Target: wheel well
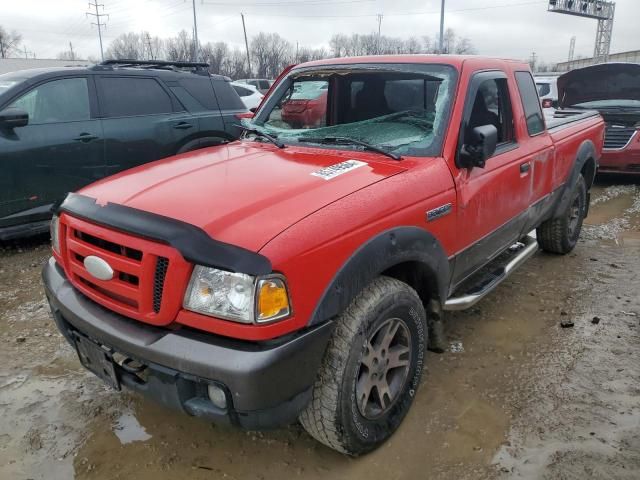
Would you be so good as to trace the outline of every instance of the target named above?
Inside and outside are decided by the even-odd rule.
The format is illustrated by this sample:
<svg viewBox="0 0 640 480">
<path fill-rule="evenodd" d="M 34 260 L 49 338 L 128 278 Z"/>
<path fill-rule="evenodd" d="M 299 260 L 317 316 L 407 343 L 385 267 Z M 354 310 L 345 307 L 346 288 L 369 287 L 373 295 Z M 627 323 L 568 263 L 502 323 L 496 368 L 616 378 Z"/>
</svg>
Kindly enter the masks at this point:
<svg viewBox="0 0 640 480">
<path fill-rule="evenodd" d="M 436 278 L 428 268 L 427 266 L 420 262 L 414 261 L 409 261 L 392 266 L 383 272 L 382 275 L 391 277 L 401 281 L 409 285 L 417 292 L 425 307 L 429 304 L 430 300 L 439 298 Z"/>
<path fill-rule="evenodd" d="M 590 157 L 585 162 L 581 170 L 581 173 L 585 179 L 587 186 L 587 190 L 589 190 L 593 184 L 595 176 L 596 170 L 596 163 L 594 159 Z"/>
</svg>

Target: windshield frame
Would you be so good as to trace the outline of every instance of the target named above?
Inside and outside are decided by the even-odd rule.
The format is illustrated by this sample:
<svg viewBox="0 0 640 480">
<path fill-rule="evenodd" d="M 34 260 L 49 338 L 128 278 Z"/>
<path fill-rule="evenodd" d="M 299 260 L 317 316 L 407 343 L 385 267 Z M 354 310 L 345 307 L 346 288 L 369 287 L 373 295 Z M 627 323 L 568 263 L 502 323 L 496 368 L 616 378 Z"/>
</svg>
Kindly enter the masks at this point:
<svg viewBox="0 0 640 480">
<path fill-rule="evenodd" d="M 357 73 L 370 71 L 409 73 L 428 76 L 436 73 L 449 75 L 448 98 L 445 102 L 437 130 L 433 132 L 433 140 L 429 146 L 422 148 L 413 148 L 409 153 L 402 153 L 403 156 L 420 157 L 433 157 L 442 156 L 444 142 L 451 118 L 458 86 L 459 72 L 453 65 L 445 63 L 426 62 L 414 63 L 390 62 L 335 64 L 294 68 L 277 84 L 256 114 L 249 122 L 252 127 L 262 128 L 269 133 L 274 134 L 263 126 L 272 110 L 296 77 L 312 74 L 316 72 L 325 72 L 333 70 L 337 72 Z M 317 147 L 344 150 L 353 150 L 355 146 L 343 145 L 329 145 L 317 144 Z M 310 145 L 296 141 L 294 136 L 288 138 L 283 136 L 280 140 L 287 145 L 305 146 Z M 315 130 L 310 128 L 309 134 Z M 317 148 L 315 143 L 312 148 Z"/>
</svg>

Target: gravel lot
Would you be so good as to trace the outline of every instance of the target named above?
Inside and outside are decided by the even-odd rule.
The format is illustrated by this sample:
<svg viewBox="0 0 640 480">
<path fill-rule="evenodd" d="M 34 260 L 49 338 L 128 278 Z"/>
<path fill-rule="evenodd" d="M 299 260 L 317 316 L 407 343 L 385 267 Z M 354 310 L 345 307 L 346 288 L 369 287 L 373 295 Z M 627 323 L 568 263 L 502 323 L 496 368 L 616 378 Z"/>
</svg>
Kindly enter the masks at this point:
<svg viewBox="0 0 640 480">
<path fill-rule="evenodd" d="M 279 479 L 286 478 L 451 479 L 518 478 L 583 479 L 587 478 L 640 479 L 640 186 L 618 178 L 601 182 L 593 191 L 591 213 L 577 249 L 566 258 L 538 253 L 493 294 L 471 310 L 448 316 L 447 331 L 452 351 L 442 354 L 429 354 L 422 387 L 404 424 L 386 445 L 363 459 L 346 458 L 314 442 L 298 425 L 272 432 L 245 432 L 219 427 L 170 411 L 134 395 L 113 392 L 84 370 L 52 323 L 40 283 L 40 268 L 50 254 L 46 237 L 0 246 L 0 429 L 0 479 L 174 479 L 179 478 Z"/>
</svg>

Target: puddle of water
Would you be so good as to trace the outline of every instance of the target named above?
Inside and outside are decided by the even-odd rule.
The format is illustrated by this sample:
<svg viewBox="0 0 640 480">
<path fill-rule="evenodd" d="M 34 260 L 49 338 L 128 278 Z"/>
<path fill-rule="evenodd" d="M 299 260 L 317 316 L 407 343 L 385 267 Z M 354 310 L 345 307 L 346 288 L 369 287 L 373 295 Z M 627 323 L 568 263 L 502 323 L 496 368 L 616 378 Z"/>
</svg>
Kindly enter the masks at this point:
<svg viewBox="0 0 640 480">
<path fill-rule="evenodd" d="M 640 248 L 640 232 L 632 231 L 628 231 L 626 232 L 622 232 L 617 236 L 616 241 L 617 244 L 624 247 Z"/>
<path fill-rule="evenodd" d="M 138 441 L 146 441 L 152 437 L 148 434 L 145 429 L 138 421 L 132 413 L 128 412 L 121 415 L 116 421 L 113 427 L 113 431 L 123 445 Z"/>
</svg>

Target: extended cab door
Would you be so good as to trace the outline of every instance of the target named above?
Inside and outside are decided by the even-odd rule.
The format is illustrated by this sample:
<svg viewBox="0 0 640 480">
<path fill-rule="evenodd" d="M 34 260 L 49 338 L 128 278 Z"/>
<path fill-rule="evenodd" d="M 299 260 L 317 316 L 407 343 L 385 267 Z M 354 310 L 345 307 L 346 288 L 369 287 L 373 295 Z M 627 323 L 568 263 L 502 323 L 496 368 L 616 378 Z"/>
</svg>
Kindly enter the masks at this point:
<svg viewBox="0 0 640 480">
<path fill-rule="evenodd" d="M 105 150 L 108 173 L 110 174 L 175 154 L 186 138 L 197 133 L 199 129 L 197 119 L 183 110 L 155 77 L 104 75 L 98 78 L 98 91 L 105 138 Z"/>
<path fill-rule="evenodd" d="M 0 131 L 0 168 L 2 172 L 0 183 L 0 227 L 37 221 L 50 218 L 50 206 L 70 192 L 105 176 L 104 161 L 104 145 L 101 121 L 96 117 L 95 91 L 92 77 L 88 75 L 53 79 L 42 82 L 8 102 L 3 108 L 14 107 L 27 111 L 29 118 L 29 125 L 8 131 Z"/>
<path fill-rule="evenodd" d="M 519 137 L 522 139 L 521 144 L 522 158 L 528 162 L 531 173 L 531 195 L 529 213 L 523 230 L 524 234 L 536 227 L 552 205 L 552 199 L 555 164 L 555 149 L 552 139 L 545 127 L 544 118 L 535 83 L 531 73 L 527 71 L 516 71 L 515 76 L 518 92 L 521 100 L 518 111 L 520 119 L 517 123 Z"/>
<path fill-rule="evenodd" d="M 501 71 L 478 72 L 471 77 L 465 102 L 458 144 L 458 152 L 468 139 L 473 128 L 485 125 L 494 125 L 498 131 L 498 146 L 493 156 L 487 160 L 484 168 L 459 168 L 456 177 L 456 186 L 458 194 L 458 223 L 461 227 L 458 231 L 458 245 L 453 276 L 453 286 L 459 283 L 519 238 L 524 224 L 531 197 L 531 169 L 527 159 L 523 159 L 522 148 L 517 138 L 514 123 L 514 103 L 519 100 L 506 74 Z"/>
</svg>

